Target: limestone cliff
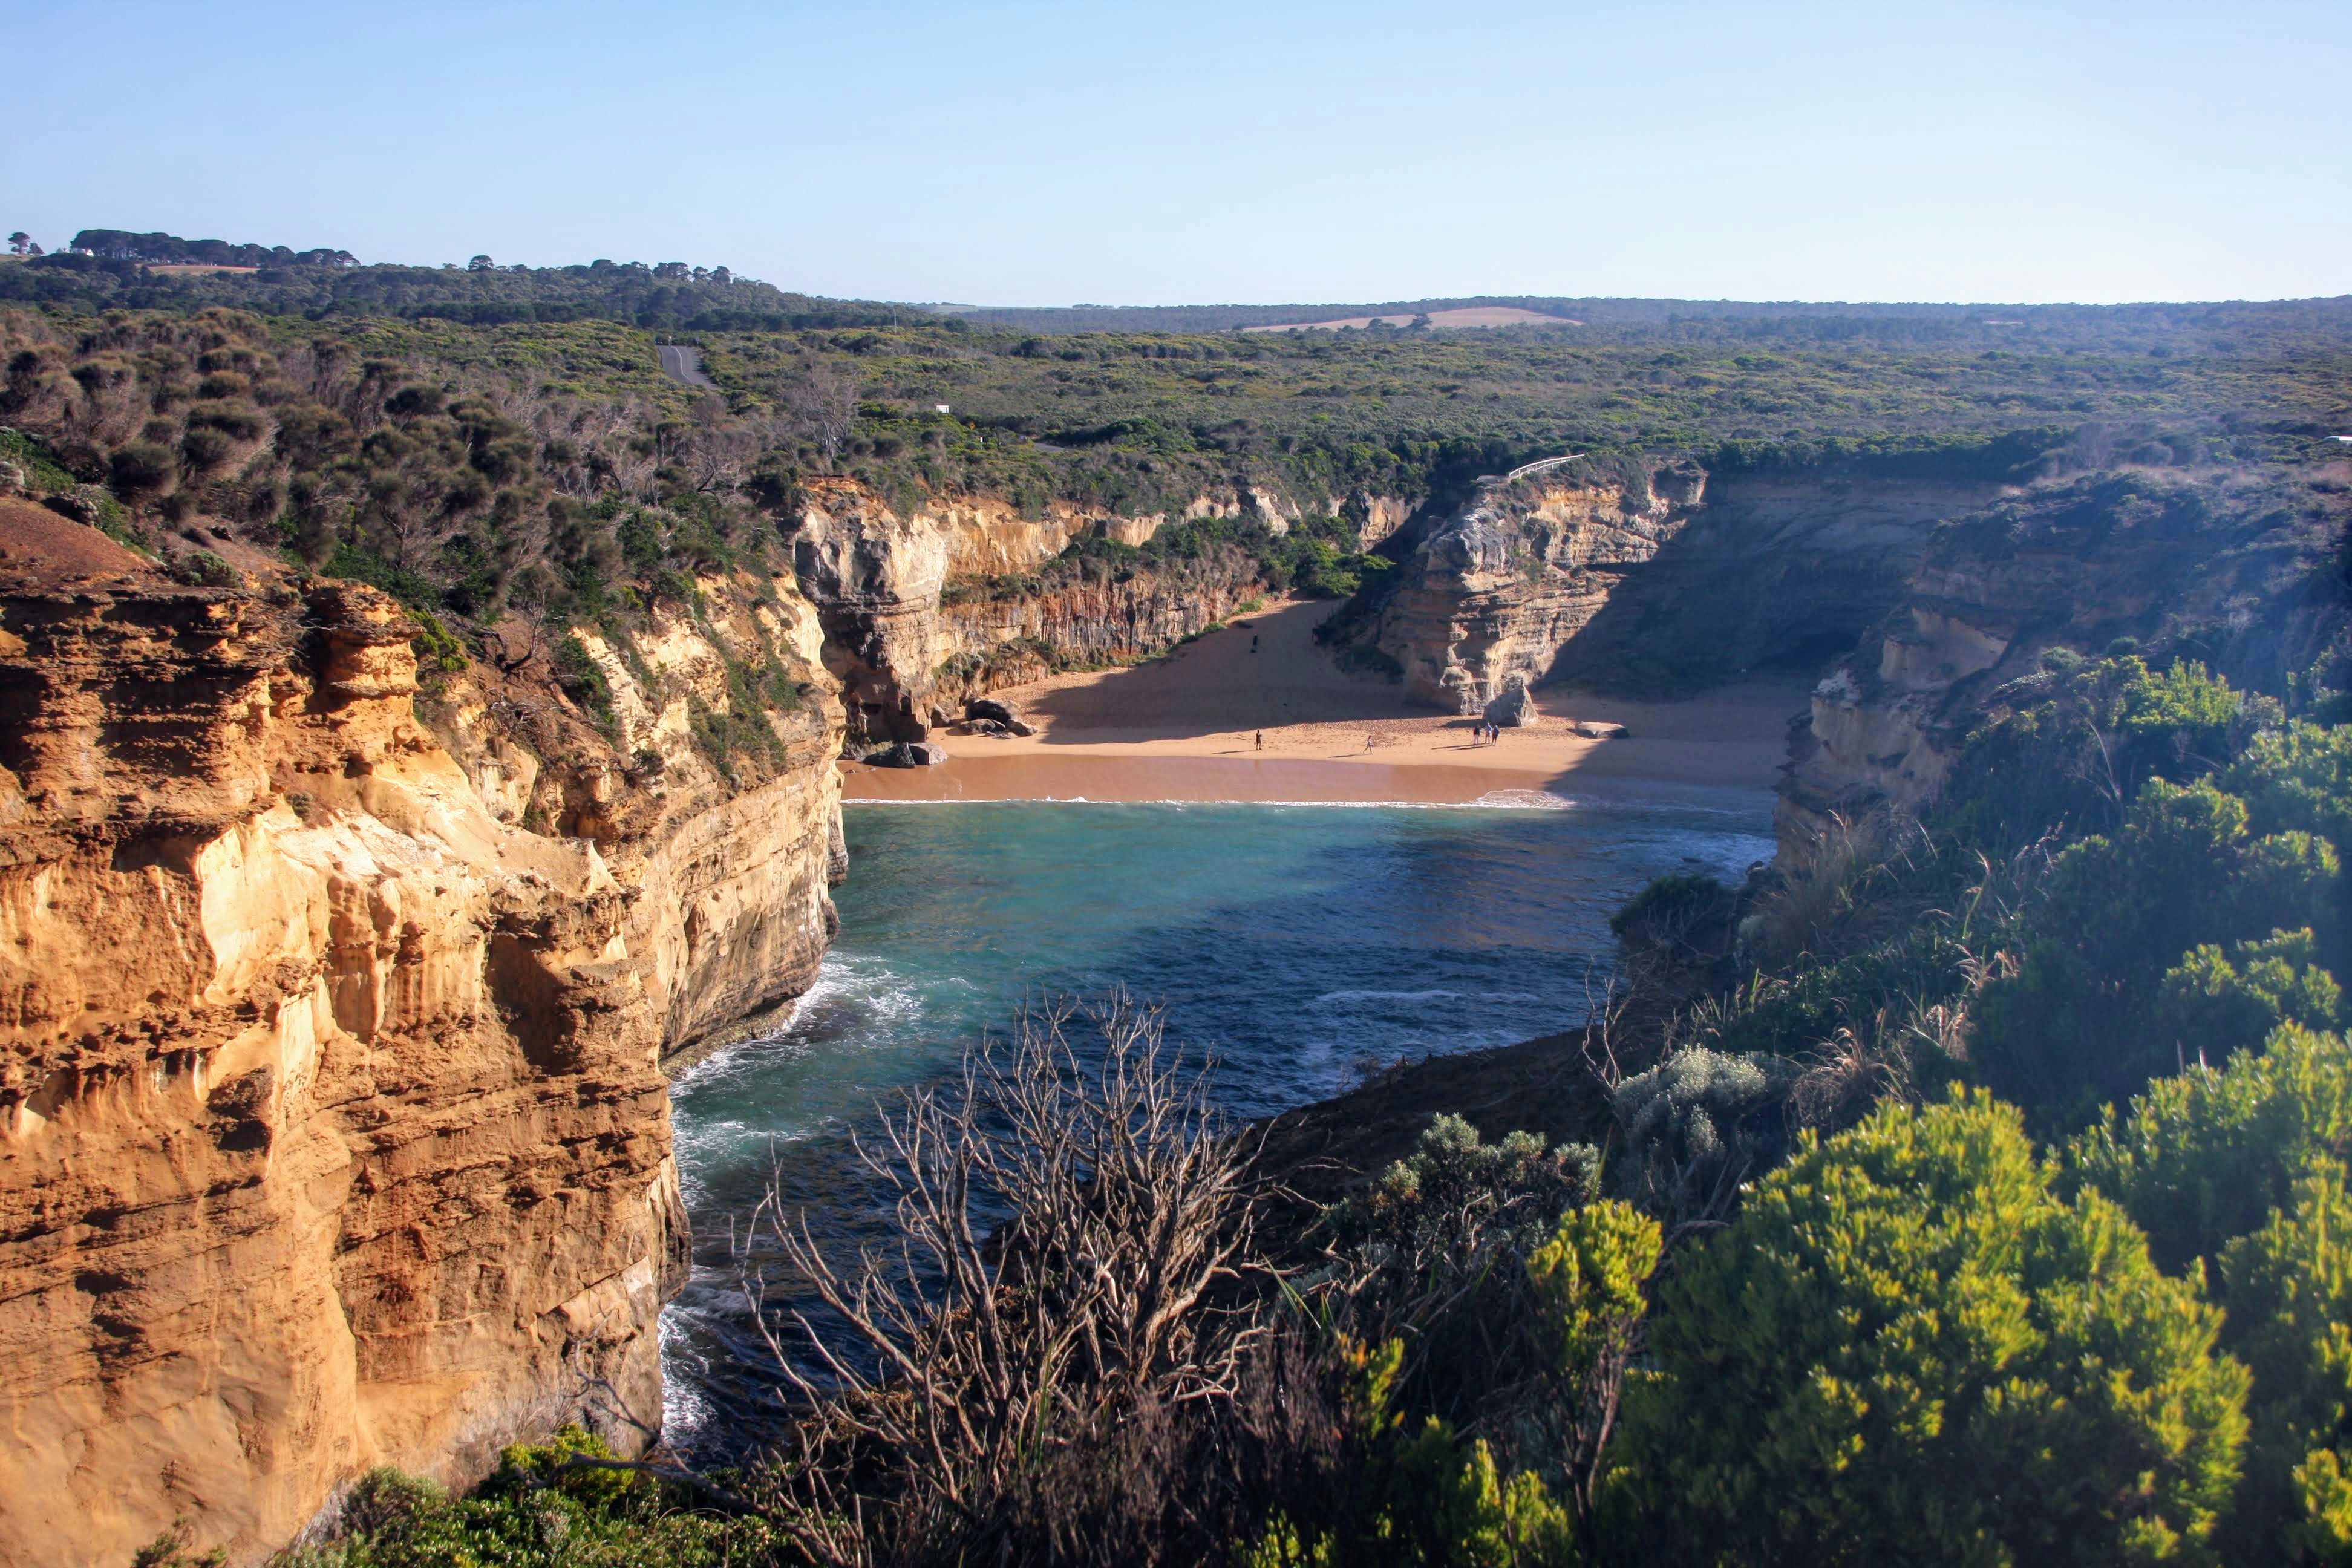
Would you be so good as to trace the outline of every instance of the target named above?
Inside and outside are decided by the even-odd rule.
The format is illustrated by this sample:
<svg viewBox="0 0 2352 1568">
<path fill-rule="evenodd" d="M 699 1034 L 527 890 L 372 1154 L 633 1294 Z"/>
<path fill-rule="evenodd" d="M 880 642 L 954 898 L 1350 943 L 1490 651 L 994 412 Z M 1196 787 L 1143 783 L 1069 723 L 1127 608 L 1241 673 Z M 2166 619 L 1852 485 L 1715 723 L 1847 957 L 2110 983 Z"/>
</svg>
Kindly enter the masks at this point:
<svg viewBox="0 0 2352 1568">
<path fill-rule="evenodd" d="M 1428 528 L 1402 561 L 1394 587 L 1354 637 L 1393 662 L 1412 696 L 1452 711 L 1475 712 L 1512 678 L 1651 691 L 1690 690 L 1770 665 L 1818 668 L 1892 605 L 1937 521 L 1983 503 L 1998 491 L 1994 482 L 1860 474 L 1832 467 L 1781 474 L 1711 476 L 1689 461 L 1635 476 L 1564 458 L 1479 482 L 1464 503 Z"/>
<path fill-rule="evenodd" d="M 755 639 L 810 651 L 815 616 L 786 595 L 719 606 L 723 647 L 681 620 L 625 661 L 611 648 L 613 718 L 604 725 L 529 673 L 459 676 L 420 703 L 410 618 L 378 593 L 343 584 L 185 587 L 81 526 L 0 500 L 0 1563 L 120 1562 L 180 1514 L 244 1563 L 293 1536 L 362 1468 L 384 1462 L 462 1483 L 482 1473 L 501 1446 L 578 1414 L 593 1380 L 643 1415 L 660 1409 L 656 1313 L 683 1272 L 688 1249 L 659 1051 L 803 985 L 825 935 L 838 719 L 815 672 L 764 757 L 710 758 L 692 721 Z"/>
<path fill-rule="evenodd" d="M 1663 543 L 1680 531 L 1704 484 L 1696 479 L 1685 492 L 1601 482 L 1575 462 L 1562 462 L 1480 480 L 1465 504 L 1417 542 L 1381 613 L 1371 640 L 1399 666 L 1410 695 L 1455 712 L 1477 712 L 1516 674 L 1533 683 L 1549 675 L 1561 649 L 1600 613 L 1630 569 L 1654 558 Z"/>
<path fill-rule="evenodd" d="M 2096 658 L 2126 637 L 2149 657 L 2196 657 L 2239 681 L 2283 690 L 2287 673 L 2308 666 L 2344 628 L 2342 597 L 2321 567 L 2345 521 L 2340 480 L 2255 468 L 2215 471 L 2146 470 L 2074 474 L 2012 489 L 1989 506 L 1956 516 L 1932 531 L 1899 601 L 1816 686 L 1807 716 L 1796 726 L 1776 812 L 1782 869 L 1801 874 L 1840 823 L 1861 824 L 1881 811 L 1916 812 L 1937 798 L 1968 733 L 2011 683 L 2033 678 L 2053 647 Z"/>
<path fill-rule="evenodd" d="M 856 740 L 920 740 L 932 705 L 1046 674 L 1053 661 L 1112 662 L 1153 654 L 1225 617 L 1265 588 L 1237 554 L 1217 569 L 1081 574 L 1067 581 L 1034 584 L 1022 580 L 1078 541 L 1092 537 L 1140 547 L 1170 522 L 1209 517 L 1245 519 L 1279 533 L 1299 516 L 1297 505 L 1265 489 L 1240 484 L 1224 494 L 1199 496 L 1180 511 L 1134 518 L 1055 501 L 1033 520 L 1008 502 L 989 498 L 927 498 L 903 512 L 854 480 L 810 480 L 792 540 L 801 591 L 818 607 L 825 664 L 842 685 L 850 733 Z M 1366 495 L 1334 500 L 1370 538 L 1397 527 L 1409 509 L 1399 498 Z"/>
</svg>

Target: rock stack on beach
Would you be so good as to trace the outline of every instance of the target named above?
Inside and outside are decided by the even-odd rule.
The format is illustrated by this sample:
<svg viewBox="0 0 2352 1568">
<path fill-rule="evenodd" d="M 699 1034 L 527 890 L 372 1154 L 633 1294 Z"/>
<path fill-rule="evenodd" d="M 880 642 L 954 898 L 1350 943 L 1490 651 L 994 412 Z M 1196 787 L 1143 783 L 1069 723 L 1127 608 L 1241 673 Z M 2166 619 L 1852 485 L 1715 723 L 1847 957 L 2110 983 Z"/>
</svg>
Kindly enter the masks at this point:
<svg viewBox="0 0 2352 1568">
<path fill-rule="evenodd" d="M 1486 723 L 1499 728 L 1520 728 L 1532 724 L 1538 715 L 1524 676 L 1516 674 L 1508 678 L 1501 692 L 1485 705 L 1482 716 Z"/>
</svg>

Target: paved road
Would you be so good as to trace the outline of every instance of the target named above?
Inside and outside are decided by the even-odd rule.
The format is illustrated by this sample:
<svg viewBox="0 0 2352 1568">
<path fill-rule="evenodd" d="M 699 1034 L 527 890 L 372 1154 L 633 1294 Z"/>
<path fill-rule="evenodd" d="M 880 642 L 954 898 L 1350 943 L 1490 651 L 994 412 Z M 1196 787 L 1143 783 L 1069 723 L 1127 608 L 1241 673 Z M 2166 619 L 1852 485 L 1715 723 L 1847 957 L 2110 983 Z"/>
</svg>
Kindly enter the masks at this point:
<svg viewBox="0 0 2352 1568">
<path fill-rule="evenodd" d="M 699 349 L 689 346 L 660 344 L 656 346 L 661 370 L 672 378 L 688 386 L 716 390 L 716 384 L 702 371 Z"/>
</svg>

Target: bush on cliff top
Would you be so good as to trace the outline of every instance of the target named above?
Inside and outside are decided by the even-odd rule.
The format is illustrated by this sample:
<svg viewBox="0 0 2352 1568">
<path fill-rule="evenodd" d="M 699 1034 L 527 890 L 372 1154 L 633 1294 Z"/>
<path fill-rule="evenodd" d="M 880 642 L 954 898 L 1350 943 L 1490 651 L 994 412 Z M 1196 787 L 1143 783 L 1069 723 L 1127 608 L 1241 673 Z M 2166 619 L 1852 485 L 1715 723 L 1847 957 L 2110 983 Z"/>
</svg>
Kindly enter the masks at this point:
<svg viewBox="0 0 2352 1568">
<path fill-rule="evenodd" d="M 508 1447 L 498 1471 L 471 1494 L 455 1498 L 434 1483 L 383 1468 L 366 1473 L 349 1494 L 333 1536 L 321 1545 L 294 1547 L 272 1559 L 271 1568 L 708 1568 L 772 1561 L 779 1537 L 756 1517 L 722 1517 L 694 1506 L 696 1500 L 651 1475 L 572 1464 L 574 1459 L 612 1460 L 615 1455 L 600 1438 L 568 1426 L 544 1444 Z M 172 1568 L 163 1561 L 142 1568 Z"/>
</svg>

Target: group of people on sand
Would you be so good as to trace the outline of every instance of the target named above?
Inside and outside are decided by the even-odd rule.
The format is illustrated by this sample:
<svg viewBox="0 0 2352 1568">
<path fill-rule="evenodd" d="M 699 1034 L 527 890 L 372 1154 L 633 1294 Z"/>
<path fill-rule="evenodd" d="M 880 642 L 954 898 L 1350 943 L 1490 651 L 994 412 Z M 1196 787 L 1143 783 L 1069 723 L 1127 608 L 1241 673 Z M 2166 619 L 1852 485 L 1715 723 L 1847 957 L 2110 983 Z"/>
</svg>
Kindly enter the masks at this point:
<svg viewBox="0 0 2352 1568">
<path fill-rule="evenodd" d="M 1475 744 L 1491 744 L 1499 742 L 1501 726 L 1489 721 L 1481 720 L 1475 727 Z"/>
</svg>

